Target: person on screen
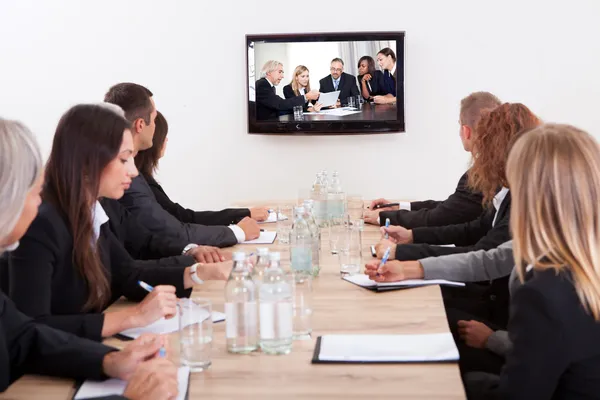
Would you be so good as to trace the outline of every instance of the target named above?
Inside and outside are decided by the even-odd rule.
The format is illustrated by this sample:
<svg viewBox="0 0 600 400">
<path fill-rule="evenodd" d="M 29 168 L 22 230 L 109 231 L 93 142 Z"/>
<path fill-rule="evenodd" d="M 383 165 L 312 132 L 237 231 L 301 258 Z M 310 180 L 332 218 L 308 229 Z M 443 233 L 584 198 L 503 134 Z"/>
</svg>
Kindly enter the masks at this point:
<svg viewBox="0 0 600 400">
<path fill-rule="evenodd" d="M 396 56 L 392 49 L 388 48 L 384 48 L 377 53 L 377 61 L 380 67 L 383 71 L 383 88 L 384 95 L 375 96 L 373 101 L 377 104 L 396 104 L 397 86 Z"/>
<path fill-rule="evenodd" d="M 139 400 L 150 398 L 169 398 L 177 393 L 176 367 L 165 358 L 157 357 L 160 349 L 164 344 L 164 339 L 155 335 L 144 335 L 127 345 L 120 351 L 112 347 L 75 336 L 36 322 L 19 311 L 2 290 L 0 294 L 0 392 L 4 392 L 10 385 L 24 374 L 46 375 L 65 378 L 102 380 L 109 377 L 128 380 L 124 395 L 130 400 Z M 0 180 L 2 190 L 0 194 L 0 256 L 5 257 L 20 246 L 20 241 L 37 215 L 43 183 L 43 164 L 41 152 L 32 132 L 22 123 L 0 118 Z"/>
<path fill-rule="evenodd" d="M 385 94 L 383 91 L 384 83 L 384 77 L 383 73 L 375 68 L 375 62 L 373 58 L 369 56 L 364 56 L 359 59 L 358 66 L 358 70 L 359 74 L 358 78 L 361 94 L 365 100 L 370 100 L 375 96 Z"/>
<path fill-rule="evenodd" d="M 262 78 L 256 82 L 256 114 L 257 120 L 277 120 L 281 112 L 291 113 L 294 106 L 303 106 L 309 101 L 313 101 L 317 100 L 319 96 L 319 92 L 315 90 L 308 91 L 304 94 L 300 94 L 293 97 L 284 99 L 276 94 L 276 86 L 280 83 L 284 76 L 283 65 L 281 62 L 274 60 L 269 60 L 264 65 L 261 71 Z"/>
<path fill-rule="evenodd" d="M 350 74 L 344 73 L 344 61 L 340 58 L 335 58 L 331 61 L 330 70 L 331 74 L 328 76 L 320 80 L 320 92 L 324 93 L 328 93 L 340 90 L 340 93 L 338 99 L 338 105 L 346 105 L 349 97 L 354 97 L 359 96 L 359 91 L 357 86 L 356 77 Z"/>
<path fill-rule="evenodd" d="M 287 85 L 283 88 L 283 92 L 286 99 L 292 98 L 310 92 L 309 71 L 307 67 L 303 65 L 300 65 L 295 68 L 293 75 L 292 81 Z M 304 105 L 304 111 L 307 112 L 319 111 L 322 105 L 319 103 L 314 104 L 314 105 L 307 101 Z"/>
</svg>

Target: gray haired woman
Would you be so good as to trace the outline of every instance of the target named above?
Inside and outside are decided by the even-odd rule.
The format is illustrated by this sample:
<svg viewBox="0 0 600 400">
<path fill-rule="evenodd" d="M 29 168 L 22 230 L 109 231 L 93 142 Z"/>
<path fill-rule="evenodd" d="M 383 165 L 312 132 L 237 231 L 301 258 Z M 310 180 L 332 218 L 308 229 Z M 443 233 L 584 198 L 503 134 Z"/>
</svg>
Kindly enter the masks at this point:
<svg viewBox="0 0 600 400">
<path fill-rule="evenodd" d="M 0 292 L 0 392 L 6 390 L 9 385 L 25 373 L 31 373 L 79 379 L 102 379 L 112 377 L 129 380 L 124 396 L 131 399 L 140 399 L 152 397 L 171 398 L 177 395 L 176 368 L 166 359 L 157 357 L 164 340 L 158 336 L 144 336 L 133 342 L 122 351 L 65 333 L 37 323 L 18 311 L 4 293 Z M 43 182 L 41 151 L 31 132 L 21 123 L 0 118 L 0 255 L 6 251 L 14 250 L 36 215 L 41 201 L 40 194 Z"/>
</svg>

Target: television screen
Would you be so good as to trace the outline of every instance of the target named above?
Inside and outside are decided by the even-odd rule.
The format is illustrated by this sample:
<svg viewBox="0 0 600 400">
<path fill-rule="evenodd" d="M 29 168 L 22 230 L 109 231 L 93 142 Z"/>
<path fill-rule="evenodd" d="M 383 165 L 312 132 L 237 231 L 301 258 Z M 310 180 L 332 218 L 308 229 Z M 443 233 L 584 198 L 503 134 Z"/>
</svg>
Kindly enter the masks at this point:
<svg viewBox="0 0 600 400">
<path fill-rule="evenodd" d="M 248 105 L 248 121 L 249 133 L 266 134 L 355 134 L 397 132 L 404 132 L 404 32 L 357 32 L 348 33 L 281 34 L 247 35 Z"/>
</svg>

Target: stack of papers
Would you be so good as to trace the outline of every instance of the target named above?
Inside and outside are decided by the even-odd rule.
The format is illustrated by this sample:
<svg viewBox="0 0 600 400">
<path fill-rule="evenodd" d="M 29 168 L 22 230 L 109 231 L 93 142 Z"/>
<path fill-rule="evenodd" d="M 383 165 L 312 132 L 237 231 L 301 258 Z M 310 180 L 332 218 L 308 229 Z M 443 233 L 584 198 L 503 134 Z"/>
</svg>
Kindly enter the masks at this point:
<svg viewBox="0 0 600 400">
<path fill-rule="evenodd" d="M 344 276 L 344 280 L 365 288 L 376 291 L 385 291 L 402 289 L 431 285 L 463 286 L 465 286 L 465 283 L 444 280 L 440 279 L 430 280 L 417 279 L 413 280 L 408 280 L 393 282 L 388 282 L 382 283 L 371 280 L 366 274 L 356 274 L 358 275 Z"/>
<path fill-rule="evenodd" d="M 270 244 L 274 243 L 277 233 L 274 231 L 262 231 L 264 232 L 260 232 L 260 234 L 259 238 L 252 240 L 242 242 L 242 244 Z"/>
<path fill-rule="evenodd" d="M 120 332 L 120 335 L 129 338 L 135 339 L 145 333 L 160 334 L 166 334 L 176 332 L 179 330 L 179 314 L 174 317 L 169 319 L 162 318 L 145 327 L 130 329 Z M 208 317 L 208 313 L 204 309 L 200 309 L 194 314 L 198 317 L 194 320 L 188 319 L 184 326 L 188 326 L 202 321 Z M 223 321 L 225 320 L 225 314 L 220 312 L 212 311 L 212 319 L 213 323 Z"/>
<path fill-rule="evenodd" d="M 313 357 L 312 363 L 392 363 L 415 362 L 440 362 L 455 361 L 459 360 L 459 354 L 451 333 L 444 333 L 405 335 L 325 335 L 318 338 Z"/>
<path fill-rule="evenodd" d="M 117 379 L 110 379 L 102 382 L 94 381 L 85 381 L 81 386 L 74 397 L 74 400 L 89 399 L 110 396 L 122 396 L 126 387 L 127 382 Z M 189 367 L 180 367 L 178 370 L 178 392 L 177 400 L 184 400 L 187 396 L 189 376 L 190 372 Z"/>
</svg>

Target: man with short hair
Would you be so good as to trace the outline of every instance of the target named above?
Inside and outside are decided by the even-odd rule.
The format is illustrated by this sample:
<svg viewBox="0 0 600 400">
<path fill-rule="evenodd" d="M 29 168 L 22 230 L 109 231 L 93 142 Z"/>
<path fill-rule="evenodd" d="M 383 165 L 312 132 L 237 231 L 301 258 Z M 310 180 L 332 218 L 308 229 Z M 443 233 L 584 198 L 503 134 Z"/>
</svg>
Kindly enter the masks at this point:
<svg viewBox="0 0 600 400">
<path fill-rule="evenodd" d="M 283 113 L 291 113 L 294 106 L 303 106 L 308 100 L 317 100 L 319 96 L 319 91 L 313 90 L 305 94 L 285 99 L 276 94 L 276 88 L 284 77 L 283 64 L 275 60 L 269 60 L 264 65 L 261 71 L 262 78 L 256 82 L 256 114 L 257 120 L 261 120 L 278 119 L 279 115 Z"/>
<path fill-rule="evenodd" d="M 473 193 L 468 186 L 468 170 L 460 179 L 454 193 L 444 201 L 435 201 L 431 200 L 412 202 L 402 202 L 399 206 L 374 209 L 376 205 L 390 204 L 387 199 L 379 199 L 372 202 L 370 211 L 366 212 L 365 219 L 367 223 L 384 225 L 389 217 L 391 225 L 398 225 L 409 229 L 427 226 L 443 226 L 468 222 L 477 218 L 483 211 L 481 193 Z M 460 136 L 464 151 L 473 152 L 473 133 L 483 113 L 492 110 L 501 104 L 500 99 L 488 92 L 475 92 L 461 100 L 459 123 L 460 127 Z"/>
<path fill-rule="evenodd" d="M 338 101 L 342 106 L 348 104 L 348 98 L 359 96 L 359 92 L 357 84 L 356 77 L 350 74 L 344 73 L 344 61 L 340 58 L 335 58 L 331 61 L 330 68 L 330 75 L 320 80 L 320 93 L 328 93 L 340 90 Z"/>
<path fill-rule="evenodd" d="M 209 226 L 182 222 L 172 215 L 159 204 L 144 177 L 140 174 L 132 180 L 131 186 L 119 201 L 131 214 L 141 224 L 152 233 L 158 234 L 163 237 L 183 240 L 189 243 L 183 250 L 184 254 L 190 251 L 197 245 L 206 245 L 220 247 L 228 247 L 244 241 L 258 238 L 260 231 L 259 224 L 247 216 L 235 225 L 223 226 Z M 154 120 L 157 114 L 152 92 L 143 86 L 132 83 L 119 83 L 110 88 L 105 97 L 105 102 L 116 104 L 124 110 L 126 118 L 130 120 L 132 124 L 131 128 L 134 144 L 134 157 L 138 151 L 151 148 L 155 127 Z"/>
</svg>

